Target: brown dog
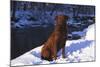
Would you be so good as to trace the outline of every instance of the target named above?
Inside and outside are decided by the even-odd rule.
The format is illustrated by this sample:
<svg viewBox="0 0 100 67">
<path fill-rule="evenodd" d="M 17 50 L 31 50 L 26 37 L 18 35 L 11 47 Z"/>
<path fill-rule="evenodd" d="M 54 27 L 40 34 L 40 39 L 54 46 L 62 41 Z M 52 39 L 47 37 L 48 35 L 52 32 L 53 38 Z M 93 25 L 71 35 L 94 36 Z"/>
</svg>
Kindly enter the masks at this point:
<svg viewBox="0 0 100 67">
<path fill-rule="evenodd" d="M 42 48 L 41 55 L 41 59 L 47 60 L 50 61 L 58 59 L 57 58 L 57 53 L 61 48 L 62 50 L 62 55 L 64 59 L 65 57 L 65 44 L 67 37 L 66 38 L 67 31 L 66 20 L 68 20 L 68 17 L 64 15 L 58 15 L 60 16 L 56 16 L 55 20 L 56 18 L 56 22 L 55 25 L 56 23 L 54 31 L 50 36 L 47 41 L 48 42 L 45 42 L 43 47 Z"/>
</svg>

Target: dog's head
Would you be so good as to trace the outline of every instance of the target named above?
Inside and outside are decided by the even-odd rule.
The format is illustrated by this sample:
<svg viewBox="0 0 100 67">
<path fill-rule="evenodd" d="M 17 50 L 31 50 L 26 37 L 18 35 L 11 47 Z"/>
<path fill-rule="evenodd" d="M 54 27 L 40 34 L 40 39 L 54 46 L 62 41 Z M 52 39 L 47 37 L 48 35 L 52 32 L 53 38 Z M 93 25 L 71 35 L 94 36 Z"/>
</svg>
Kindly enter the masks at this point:
<svg viewBox="0 0 100 67">
<path fill-rule="evenodd" d="M 56 23 L 54 24 L 59 24 L 60 25 L 64 23 L 66 23 L 66 21 L 70 18 L 68 16 L 64 15 L 59 15 L 55 17 Z"/>
</svg>

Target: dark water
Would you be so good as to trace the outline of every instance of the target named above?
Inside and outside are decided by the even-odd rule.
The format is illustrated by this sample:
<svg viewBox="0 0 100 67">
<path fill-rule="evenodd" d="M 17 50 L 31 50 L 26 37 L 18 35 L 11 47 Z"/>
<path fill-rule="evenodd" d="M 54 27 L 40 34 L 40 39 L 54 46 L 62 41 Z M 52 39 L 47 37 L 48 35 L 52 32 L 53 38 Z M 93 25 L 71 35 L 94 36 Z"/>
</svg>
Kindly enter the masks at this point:
<svg viewBox="0 0 100 67">
<path fill-rule="evenodd" d="M 20 29 L 21 28 L 11 28 L 11 59 L 15 58 L 28 51 L 34 48 L 43 44 L 47 39 L 50 34 L 53 30 L 53 27 L 49 27 L 49 26 L 45 28 L 40 26 L 41 27 L 32 27 Z"/>
</svg>

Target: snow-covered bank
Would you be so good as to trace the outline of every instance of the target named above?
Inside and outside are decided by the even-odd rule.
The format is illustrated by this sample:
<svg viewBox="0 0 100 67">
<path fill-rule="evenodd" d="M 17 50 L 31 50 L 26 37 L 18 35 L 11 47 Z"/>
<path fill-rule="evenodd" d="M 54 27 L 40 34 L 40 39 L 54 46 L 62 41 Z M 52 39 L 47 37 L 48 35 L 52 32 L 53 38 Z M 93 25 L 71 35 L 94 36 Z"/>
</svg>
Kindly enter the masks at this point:
<svg viewBox="0 0 100 67">
<path fill-rule="evenodd" d="M 95 59 L 95 25 L 94 24 L 90 26 L 85 30 L 87 31 L 86 36 L 78 40 L 70 40 L 66 41 L 66 48 L 65 46 L 66 52 L 65 50 L 66 54 L 66 58 L 62 58 L 61 51 L 59 51 L 57 60 L 51 61 L 50 62 L 45 60 L 41 60 L 41 57 L 40 59 L 41 55 L 40 54 L 42 46 L 36 48 L 31 50 L 28 52 L 19 57 L 12 60 L 11 59 L 11 64 L 12 66 L 21 65 L 27 65 L 42 64 L 47 64 L 62 63 L 66 63 L 79 62 L 90 61 L 94 61 Z"/>
</svg>

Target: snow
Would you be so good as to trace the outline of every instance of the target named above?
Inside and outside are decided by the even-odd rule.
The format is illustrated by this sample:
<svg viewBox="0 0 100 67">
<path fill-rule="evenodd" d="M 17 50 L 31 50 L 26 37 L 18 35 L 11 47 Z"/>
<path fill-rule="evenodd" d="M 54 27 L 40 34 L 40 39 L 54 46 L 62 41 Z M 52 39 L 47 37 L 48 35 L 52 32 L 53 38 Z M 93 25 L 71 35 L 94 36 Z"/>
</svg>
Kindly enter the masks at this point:
<svg viewBox="0 0 100 67">
<path fill-rule="evenodd" d="M 77 34 L 82 37 L 86 35 L 87 30 L 83 30 L 85 31 L 79 31 L 75 32 L 77 31 L 72 32 L 72 34 Z"/>
<path fill-rule="evenodd" d="M 84 31 L 86 31 L 86 35 L 85 37 L 78 40 L 67 40 L 66 42 L 66 46 L 65 48 L 66 52 L 65 50 L 66 54 L 66 58 L 62 58 L 61 51 L 58 52 L 58 55 L 57 60 L 49 61 L 45 60 L 41 60 L 41 56 L 40 52 L 41 54 L 41 49 L 43 46 L 43 45 L 39 47 L 33 49 L 28 52 L 27 52 L 24 54 L 12 60 L 11 61 L 11 66 L 22 65 L 31 65 L 46 64 L 50 64 L 63 63 L 67 63 L 80 62 L 91 61 L 95 61 L 95 25 L 93 25 L 95 24 L 91 25 Z"/>
</svg>

